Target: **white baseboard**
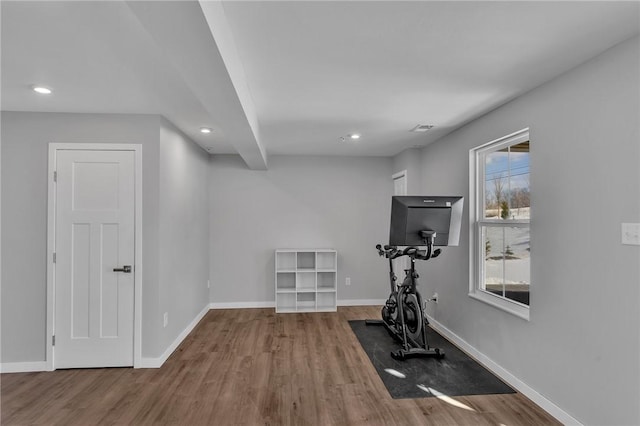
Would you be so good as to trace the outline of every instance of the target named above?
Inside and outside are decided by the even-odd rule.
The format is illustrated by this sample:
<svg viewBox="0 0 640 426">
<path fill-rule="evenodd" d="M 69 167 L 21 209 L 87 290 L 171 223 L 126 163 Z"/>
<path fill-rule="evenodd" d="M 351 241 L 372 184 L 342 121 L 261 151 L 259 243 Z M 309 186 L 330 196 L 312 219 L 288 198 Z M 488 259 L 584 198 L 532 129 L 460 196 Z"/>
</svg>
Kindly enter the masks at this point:
<svg viewBox="0 0 640 426">
<path fill-rule="evenodd" d="M 220 303 L 214 302 L 210 303 L 210 309 L 236 309 L 259 308 L 275 308 L 275 303 L 272 301 L 267 301 L 259 302 L 255 301 L 253 302 L 226 302 Z M 343 299 L 337 301 L 337 306 L 357 306 L 380 305 L 384 305 L 386 299 Z"/>
<path fill-rule="evenodd" d="M 433 328 L 463 350 L 469 354 L 488 369 L 499 377 L 504 381 L 538 405 L 563 424 L 566 425 L 581 425 L 581 423 L 552 402 L 485 355 L 476 349 L 460 337 L 432 318 L 428 317 L 430 323 Z"/>
<path fill-rule="evenodd" d="M 207 304 L 203 309 L 181 333 L 176 338 L 160 357 L 155 358 L 149 357 L 142 357 L 139 365 L 134 366 L 134 368 L 159 368 L 162 366 L 175 350 L 197 325 L 206 314 L 211 307 Z"/>
<path fill-rule="evenodd" d="M 220 303 L 214 302 L 210 303 L 209 308 L 212 309 L 237 309 L 260 308 L 275 308 L 275 301 L 269 301 L 259 302 L 226 302 Z"/>
<path fill-rule="evenodd" d="M 369 306 L 373 305 L 377 306 L 384 305 L 387 299 L 342 299 L 337 301 L 337 306 Z"/>
<path fill-rule="evenodd" d="M 46 361 L 37 361 L 33 362 L 16 362 L 0 363 L 0 373 L 13 373 L 30 372 L 49 371 Z"/>
<path fill-rule="evenodd" d="M 162 357 L 153 358 L 149 357 L 142 357 L 140 361 L 139 365 L 135 365 L 134 368 L 159 368 L 163 365 L 166 360 L 165 358 L 163 361 Z"/>
</svg>

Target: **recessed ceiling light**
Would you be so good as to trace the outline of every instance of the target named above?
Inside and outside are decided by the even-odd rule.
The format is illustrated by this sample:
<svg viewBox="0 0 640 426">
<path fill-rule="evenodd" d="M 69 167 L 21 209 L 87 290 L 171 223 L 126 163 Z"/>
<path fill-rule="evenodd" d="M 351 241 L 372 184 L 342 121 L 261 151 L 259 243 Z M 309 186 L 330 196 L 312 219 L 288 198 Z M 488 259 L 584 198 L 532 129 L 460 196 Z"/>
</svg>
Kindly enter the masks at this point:
<svg viewBox="0 0 640 426">
<path fill-rule="evenodd" d="M 411 128 L 411 132 L 425 132 L 432 129 L 434 126 L 435 125 L 428 124 L 424 124 L 422 125 L 418 125 L 412 129 Z"/>
<path fill-rule="evenodd" d="M 208 134 L 212 132 L 212 130 L 211 129 L 206 127 L 202 127 L 200 130 L 200 132 L 204 134 Z"/>
<path fill-rule="evenodd" d="M 32 90 L 40 94 L 51 94 L 52 92 L 53 91 L 49 88 L 44 86 L 38 85 L 34 85 L 33 87 L 32 85 Z"/>
<path fill-rule="evenodd" d="M 353 140 L 356 140 L 360 138 L 362 136 L 359 134 L 352 134 L 348 135 L 349 138 Z"/>
</svg>

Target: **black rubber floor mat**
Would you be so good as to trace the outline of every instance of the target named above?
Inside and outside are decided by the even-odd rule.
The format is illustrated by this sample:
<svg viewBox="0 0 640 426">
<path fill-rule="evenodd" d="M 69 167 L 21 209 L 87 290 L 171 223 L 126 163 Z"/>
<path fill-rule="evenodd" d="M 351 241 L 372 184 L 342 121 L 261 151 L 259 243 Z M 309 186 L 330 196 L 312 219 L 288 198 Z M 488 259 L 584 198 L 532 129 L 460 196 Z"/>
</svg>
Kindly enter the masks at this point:
<svg viewBox="0 0 640 426">
<path fill-rule="evenodd" d="M 439 348 L 445 353 L 444 359 L 430 358 L 410 358 L 402 361 L 393 359 L 389 353 L 399 348 L 400 343 L 393 339 L 382 325 L 366 325 L 364 321 L 349 321 L 351 327 L 388 390 L 392 398 L 415 398 L 441 396 L 458 396 L 515 393 L 513 389 L 507 385 L 485 368 L 433 330 L 428 327 L 428 339 L 430 347 Z"/>
</svg>

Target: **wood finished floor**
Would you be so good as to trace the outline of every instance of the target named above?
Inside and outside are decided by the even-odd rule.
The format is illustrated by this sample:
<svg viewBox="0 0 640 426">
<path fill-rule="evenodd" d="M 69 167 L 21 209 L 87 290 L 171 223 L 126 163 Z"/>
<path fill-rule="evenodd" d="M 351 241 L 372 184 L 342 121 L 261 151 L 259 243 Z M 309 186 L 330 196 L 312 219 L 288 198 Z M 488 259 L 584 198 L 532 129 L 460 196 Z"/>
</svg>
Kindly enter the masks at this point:
<svg viewBox="0 0 640 426">
<path fill-rule="evenodd" d="M 378 307 L 340 307 L 337 313 L 275 314 L 273 309 L 211 310 L 160 369 L 111 368 L 107 369 L 59 370 L 50 372 L 1 374 L 0 424 L 5 425 L 103 425 L 120 424 L 143 425 L 170 424 L 197 425 L 469 425 L 542 425 L 559 423 L 521 394 L 456 397 L 449 401 L 436 398 L 394 400 L 390 396 L 348 324 L 351 319 L 376 318 L 379 314 Z"/>
</svg>

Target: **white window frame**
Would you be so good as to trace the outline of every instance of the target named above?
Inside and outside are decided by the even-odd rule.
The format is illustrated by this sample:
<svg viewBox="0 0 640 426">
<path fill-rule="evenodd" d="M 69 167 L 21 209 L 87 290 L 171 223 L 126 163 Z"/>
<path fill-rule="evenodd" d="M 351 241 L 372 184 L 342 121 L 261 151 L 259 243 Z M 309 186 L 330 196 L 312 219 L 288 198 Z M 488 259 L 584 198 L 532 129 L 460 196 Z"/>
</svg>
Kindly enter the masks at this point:
<svg viewBox="0 0 640 426">
<path fill-rule="evenodd" d="M 484 274 L 484 251 L 481 245 L 483 240 L 481 234 L 483 226 L 523 227 L 528 227 L 531 231 L 530 220 L 504 219 L 484 219 L 484 195 L 483 191 L 484 183 L 484 158 L 486 154 L 523 142 L 529 141 L 529 127 L 469 150 L 469 179 L 470 183 L 469 192 L 469 238 L 470 262 L 469 297 L 481 301 L 524 319 L 528 321 L 530 317 L 530 306 L 518 302 L 492 293 L 481 288 Z"/>
</svg>

